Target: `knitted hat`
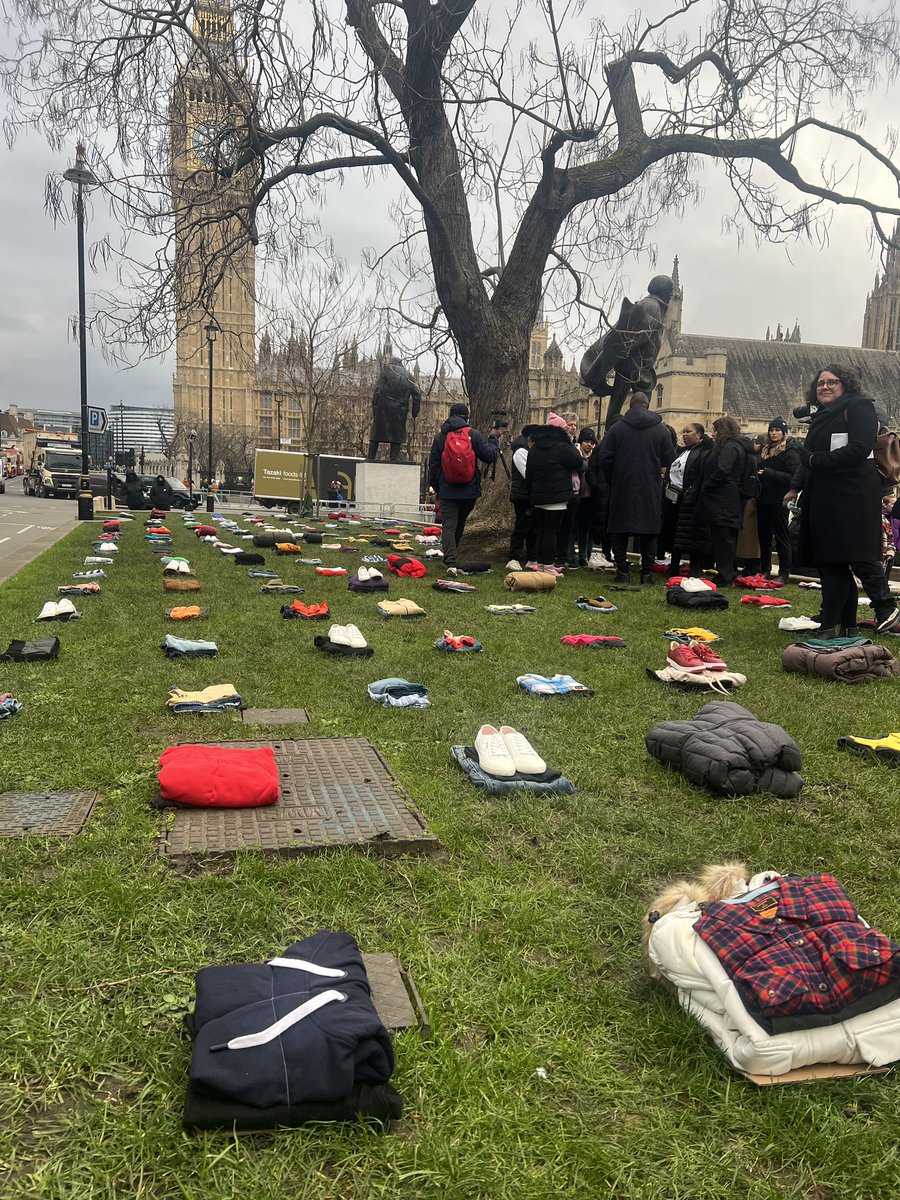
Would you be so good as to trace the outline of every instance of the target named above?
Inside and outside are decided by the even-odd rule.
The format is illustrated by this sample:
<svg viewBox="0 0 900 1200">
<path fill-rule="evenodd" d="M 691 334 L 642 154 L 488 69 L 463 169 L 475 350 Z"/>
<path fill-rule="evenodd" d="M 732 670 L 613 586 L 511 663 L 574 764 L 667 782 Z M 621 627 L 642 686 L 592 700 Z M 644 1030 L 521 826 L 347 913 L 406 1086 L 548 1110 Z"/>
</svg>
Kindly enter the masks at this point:
<svg viewBox="0 0 900 1200">
<path fill-rule="evenodd" d="M 560 416 L 552 412 L 548 414 L 546 425 L 566 429 L 566 421 Z"/>
<path fill-rule="evenodd" d="M 598 442 L 594 431 L 586 427 L 579 432 L 577 440 L 581 443 L 587 442 L 595 444 Z"/>
<path fill-rule="evenodd" d="M 468 420 L 469 415 L 469 411 L 466 405 L 461 403 L 455 403 L 451 405 L 449 412 L 449 417 L 459 417 Z"/>
<path fill-rule="evenodd" d="M 775 416 L 769 423 L 767 430 L 778 429 L 785 433 L 787 433 L 788 426 L 784 418 L 780 416 Z"/>
</svg>

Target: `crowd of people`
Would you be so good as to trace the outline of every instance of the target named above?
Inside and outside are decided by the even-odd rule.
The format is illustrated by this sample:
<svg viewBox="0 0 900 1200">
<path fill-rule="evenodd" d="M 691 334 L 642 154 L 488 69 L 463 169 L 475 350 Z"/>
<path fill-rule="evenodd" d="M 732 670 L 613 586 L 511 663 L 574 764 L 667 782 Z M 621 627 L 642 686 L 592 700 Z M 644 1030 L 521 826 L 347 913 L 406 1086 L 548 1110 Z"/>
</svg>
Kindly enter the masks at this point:
<svg viewBox="0 0 900 1200">
<path fill-rule="evenodd" d="M 577 567 L 615 568 L 617 584 L 631 583 L 630 547 L 639 554 L 639 583 L 652 584 L 658 567 L 677 575 L 686 563 L 691 576 L 715 569 L 718 588 L 731 586 L 739 572 L 783 584 L 797 565 L 818 574 L 822 589 L 821 635 L 856 636 L 857 579 L 869 596 L 879 630 L 891 629 L 900 618 L 888 585 L 890 567 L 900 540 L 900 503 L 875 458 L 876 442 L 887 432 L 888 416 L 862 389 L 859 375 L 850 367 L 832 364 L 818 371 L 810 383 L 805 404 L 794 410 L 794 418 L 810 420 L 804 441 L 791 437 L 784 416 L 773 416 L 763 437 L 751 438 L 726 414 L 713 421 L 711 431 L 694 421 L 678 432 L 651 410 L 648 395 L 632 392 L 627 408 L 600 440 L 591 428 L 578 429 L 575 414 L 549 414 L 545 424 L 527 424 L 511 443 L 510 497 L 513 513 L 507 564 L 510 570 L 537 569 L 558 574 Z M 470 427 L 467 406 L 455 403 L 431 447 L 428 481 L 438 496 L 442 513 L 442 546 L 447 573 L 455 573 L 466 522 L 481 492 L 481 465 L 497 460 L 504 431 L 496 426 L 487 437 Z"/>
</svg>

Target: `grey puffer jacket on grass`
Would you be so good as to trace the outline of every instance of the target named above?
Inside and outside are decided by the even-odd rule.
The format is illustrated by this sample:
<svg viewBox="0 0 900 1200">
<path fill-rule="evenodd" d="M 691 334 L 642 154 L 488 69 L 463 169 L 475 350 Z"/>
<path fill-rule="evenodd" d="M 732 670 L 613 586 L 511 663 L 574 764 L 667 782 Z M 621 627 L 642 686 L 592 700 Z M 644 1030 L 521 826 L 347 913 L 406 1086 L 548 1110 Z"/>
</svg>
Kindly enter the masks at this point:
<svg viewBox="0 0 900 1200">
<path fill-rule="evenodd" d="M 760 721 L 749 711 L 732 701 L 713 701 L 704 706 L 693 720 L 661 723 L 650 729 L 645 738 L 648 751 L 660 762 L 678 767 L 691 782 L 729 795 L 746 795 L 758 791 L 766 791 L 790 799 L 800 792 L 804 782 L 798 773 L 802 765 L 802 758 L 796 743 L 781 727 Z"/>
</svg>

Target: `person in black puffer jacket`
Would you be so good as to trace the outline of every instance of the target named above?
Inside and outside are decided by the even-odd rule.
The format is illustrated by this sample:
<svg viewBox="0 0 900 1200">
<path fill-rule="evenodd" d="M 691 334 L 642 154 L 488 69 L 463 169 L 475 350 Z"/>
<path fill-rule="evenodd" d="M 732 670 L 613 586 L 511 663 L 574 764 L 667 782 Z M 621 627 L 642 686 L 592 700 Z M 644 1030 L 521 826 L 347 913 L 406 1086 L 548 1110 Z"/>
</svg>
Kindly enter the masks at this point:
<svg viewBox="0 0 900 1200">
<path fill-rule="evenodd" d="M 711 545 L 718 574 L 717 587 L 732 587 L 735 575 L 735 556 L 738 534 L 742 526 L 745 499 L 740 492 L 748 457 L 752 452 L 749 440 L 741 435 L 739 424 L 732 418 L 723 415 L 713 423 L 714 436 L 712 451 L 703 459 L 695 520 L 708 525 Z M 692 553 L 691 564 L 691 575 L 702 574 L 704 563 Z"/>
<path fill-rule="evenodd" d="M 771 577 L 772 555 L 772 541 L 774 537 L 778 558 L 778 574 L 772 578 L 787 583 L 792 565 L 791 543 L 788 529 L 788 513 L 783 503 L 784 496 L 790 488 L 792 479 L 800 462 L 800 446 L 793 438 L 788 437 L 786 420 L 779 416 L 770 421 L 766 440 L 761 453 L 759 474 L 760 484 L 760 495 L 757 502 L 757 515 L 762 573 Z"/>
<path fill-rule="evenodd" d="M 514 525 L 510 535 L 509 556 L 508 569 L 517 569 L 513 564 L 534 560 L 536 540 L 532 510 L 525 475 L 530 442 L 523 429 L 522 434 L 511 442 L 512 461 L 510 468 L 510 502 L 513 506 L 515 515 Z"/>
<path fill-rule="evenodd" d="M 541 569 L 556 574 L 563 574 L 554 565 L 557 535 L 568 504 L 576 494 L 572 474 L 578 475 L 582 465 L 582 455 L 570 439 L 565 420 L 551 411 L 545 426 L 533 425 L 523 429 L 523 435 L 532 439 L 532 447 L 528 454 L 526 474 L 530 502 L 534 509 L 536 537 L 536 560 Z"/>
</svg>

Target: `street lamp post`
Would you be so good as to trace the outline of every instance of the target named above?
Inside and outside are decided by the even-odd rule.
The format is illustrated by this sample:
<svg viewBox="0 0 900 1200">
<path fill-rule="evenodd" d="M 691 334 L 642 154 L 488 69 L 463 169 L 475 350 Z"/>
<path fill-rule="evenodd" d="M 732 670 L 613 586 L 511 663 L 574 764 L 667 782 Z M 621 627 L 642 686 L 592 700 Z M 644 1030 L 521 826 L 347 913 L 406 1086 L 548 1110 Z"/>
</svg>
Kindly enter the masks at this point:
<svg viewBox="0 0 900 1200">
<path fill-rule="evenodd" d="M 197 429 L 191 429 L 188 440 L 188 450 L 189 454 L 188 465 L 188 488 L 190 495 L 192 505 L 193 503 L 193 456 L 194 440 L 197 435 Z"/>
<path fill-rule="evenodd" d="M 276 409 L 276 448 L 281 448 L 281 416 L 283 400 L 283 396 L 279 393 L 274 396 L 274 402 Z"/>
<path fill-rule="evenodd" d="M 214 375 L 213 348 L 216 337 L 222 330 L 215 317 L 211 316 L 209 323 L 205 326 L 208 348 L 208 371 L 209 375 L 208 396 L 208 413 L 207 496 L 206 511 L 210 513 L 214 511 L 215 496 L 212 490 L 213 474 L 213 385 Z"/>
<path fill-rule="evenodd" d="M 88 447 L 87 380 L 85 294 L 84 207 L 83 193 L 85 188 L 96 186 L 99 182 L 87 166 L 84 146 L 80 141 L 76 148 L 76 159 L 75 166 L 65 171 L 63 178 L 75 186 L 76 219 L 77 224 L 78 286 L 78 335 L 80 358 L 80 388 L 82 461 L 80 487 L 78 498 L 78 520 L 93 520 L 93 497 L 91 492 Z"/>
</svg>

